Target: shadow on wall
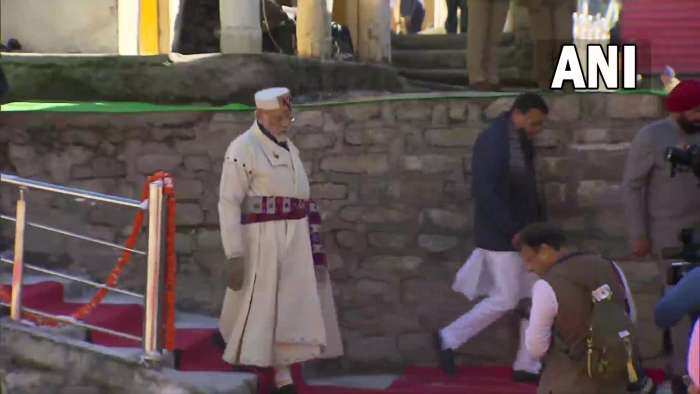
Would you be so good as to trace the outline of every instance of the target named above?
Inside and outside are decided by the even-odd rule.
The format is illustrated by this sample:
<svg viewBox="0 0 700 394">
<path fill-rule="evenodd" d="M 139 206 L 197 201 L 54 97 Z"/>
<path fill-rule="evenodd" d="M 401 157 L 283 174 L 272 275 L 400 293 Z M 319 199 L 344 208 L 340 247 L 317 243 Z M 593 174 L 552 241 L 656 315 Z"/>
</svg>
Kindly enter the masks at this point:
<svg viewBox="0 0 700 394">
<path fill-rule="evenodd" d="M 220 51 L 220 46 L 219 42 L 220 30 L 219 0 L 184 0 L 184 6 L 182 20 L 183 25 L 181 31 L 180 42 L 175 44 L 175 50 L 180 53 L 185 54 L 212 53 L 216 53 Z"/>
<path fill-rule="evenodd" d="M 220 53 L 220 19 L 219 0 L 181 0 L 184 2 L 182 14 L 182 27 L 178 41 L 174 46 L 175 53 L 187 54 Z M 286 17 L 279 6 L 291 6 L 297 2 L 293 0 L 265 0 L 268 20 L 274 35 Z M 275 40 L 283 49 L 283 53 L 294 54 L 292 39 L 287 38 L 289 33 L 285 32 L 282 36 L 276 36 Z M 275 44 L 269 41 L 267 33 L 263 33 L 263 51 L 270 52 L 278 52 Z M 295 30 L 293 22 L 292 23 L 292 36 Z M 288 45 L 284 44 L 289 41 Z"/>
<path fill-rule="evenodd" d="M 9 86 L 5 75 L 1 65 L 0 66 L 0 104 L 3 103 L 7 93 L 9 90 Z"/>
</svg>

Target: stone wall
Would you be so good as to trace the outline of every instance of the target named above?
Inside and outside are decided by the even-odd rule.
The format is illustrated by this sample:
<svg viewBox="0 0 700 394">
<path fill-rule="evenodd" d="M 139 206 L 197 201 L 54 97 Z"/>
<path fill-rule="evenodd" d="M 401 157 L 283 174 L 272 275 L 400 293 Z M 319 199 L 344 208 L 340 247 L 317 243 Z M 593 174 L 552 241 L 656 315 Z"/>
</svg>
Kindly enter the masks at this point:
<svg viewBox="0 0 700 394">
<path fill-rule="evenodd" d="M 0 62 L 10 87 L 6 101 L 127 101 L 164 104 L 181 103 L 207 103 L 218 105 L 233 103 L 251 104 L 255 91 L 273 86 L 286 86 L 298 96 L 315 97 L 343 94 L 349 91 L 403 92 L 407 85 L 395 69 L 385 65 L 335 61 L 322 61 L 270 53 L 258 54 L 228 54 L 136 56 L 96 55 L 92 56 L 46 55 L 3 53 Z"/>
<path fill-rule="evenodd" d="M 510 99 L 447 99 L 427 101 L 399 101 L 309 108 L 298 114 L 294 138 L 310 175 L 314 197 L 322 202 L 325 234 L 347 353 L 344 366 L 383 366 L 432 362 L 431 332 L 470 308 L 468 300 L 450 290 L 453 277 L 472 249 L 470 170 L 471 145 L 490 119 L 509 107 Z M 7 152 L 2 172 L 136 198 L 146 175 L 161 168 L 175 175 L 177 194 L 178 303 L 180 308 L 218 315 L 227 273 L 218 233 L 217 196 L 221 164 L 226 145 L 251 123 L 252 113 L 184 113 L 121 115 L 4 114 L 0 131 L 0 152 Z M 549 95 L 552 111 L 546 129 L 537 140 L 540 173 L 551 218 L 563 224 L 580 246 L 618 256 L 627 254 L 619 185 L 628 145 L 635 132 L 649 120 L 663 116 L 659 98 L 653 96 L 573 95 Z M 29 219 L 117 242 L 125 241 L 133 213 L 120 209 L 57 198 L 41 192 L 29 192 Z M 29 261 L 53 268 L 78 273 L 103 280 L 117 259 L 114 252 L 88 247 L 83 243 L 32 230 L 28 239 Z M 515 351 L 517 335 L 509 315 L 460 351 L 462 362 L 507 362 Z M 624 263 L 640 302 L 645 356 L 657 353 L 661 336 L 654 330 L 651 316 L 656 290 L 656 269 L 651 262 Z M 144 261 L 136 257 L 121 282 L 129 288 L 143 288 Z M 11 212 L 16 192 L 13 187 L 2 186 L 2 212 Z M 2 225 L 4 237 L 10 237 L 11 226 Z"/>
<path fill-rule="evenodd" d="M 140 362 L 141 354 L 122 349 L 113 349 L 92 345 L 83 341 L 84 335 L 75 339 L 52 331 L 57 329 L 43 329 L 12 322 L 7 318 L 0 318 L 0 393 L 7 394 L 128 394 L 132 393 L 171 394 L 251 394 L 257 392 L 257 377 L 253 374 L 232 372 L 202 375 L 197 373 L 176 371 L 165 365 L 154 369 Z M 69 327 L 68 332 L 78 333 L 75 329 Z"/>
</svg>

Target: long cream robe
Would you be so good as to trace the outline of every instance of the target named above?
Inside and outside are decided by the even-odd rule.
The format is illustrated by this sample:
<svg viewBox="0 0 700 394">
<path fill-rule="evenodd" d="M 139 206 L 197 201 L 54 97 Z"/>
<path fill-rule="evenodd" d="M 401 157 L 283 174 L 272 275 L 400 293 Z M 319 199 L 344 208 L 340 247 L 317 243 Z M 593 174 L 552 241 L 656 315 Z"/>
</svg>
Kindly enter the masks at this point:
<svg viewBox="0 0 700 394">
<path fill-rule="evenodd" d="M 245 261 L 245 276 L 242 288 L 237 292 L 227 288 L 219 323 L 220 332 L 227 343 L 223 359 L 231 364 L 261 366 L 281 366 L 317 358 L 339 357 L 343 352 L 330 280 L 327 273 L 318 282 L 315 274 L 309 236 L 308 219 L 266 222 L 240 225 L 241 207 L 247 196 L 272 196 L 308 199 L 310 192 L 309 182 L 297 149 L 290 141 L 288 151 L 277 145 L 261 132 L 256 121 L 249 130 L 234 140 L 227 149 L 224 162 L 220 187 L 219 211 L 222 240 L 225 253 L 228 258 L 243 256 Z"/>
</svg>

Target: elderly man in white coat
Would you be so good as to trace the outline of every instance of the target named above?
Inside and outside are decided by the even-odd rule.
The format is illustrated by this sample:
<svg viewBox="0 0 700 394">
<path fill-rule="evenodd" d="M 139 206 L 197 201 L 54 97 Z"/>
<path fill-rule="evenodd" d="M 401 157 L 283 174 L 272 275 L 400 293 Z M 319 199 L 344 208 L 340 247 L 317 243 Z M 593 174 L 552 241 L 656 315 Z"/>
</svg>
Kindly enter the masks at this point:
<svg viewBox="0 0 700 394">
<path fill-rule="evenodd" d="M 343 353 L 329 276 L 322 253 L 318 229 L 320 218 L 316 204 L 309 200 L 310 186 L 298 150 L 285 135 L 292 124 L 291 95 L 287 88 L 271 88 L 256 93 L 256 120 L 248 130 L 233 141 L 226 151 L 220 187 L 219 214 L 224 251 L 232 270 L 221 313 L 219 328 L 226 345 L 223 359 L 231 364 L 275 368 L 276 393 L 296 393 L 289 366 L 311 359 L 337 357 Z"/>
</svg>

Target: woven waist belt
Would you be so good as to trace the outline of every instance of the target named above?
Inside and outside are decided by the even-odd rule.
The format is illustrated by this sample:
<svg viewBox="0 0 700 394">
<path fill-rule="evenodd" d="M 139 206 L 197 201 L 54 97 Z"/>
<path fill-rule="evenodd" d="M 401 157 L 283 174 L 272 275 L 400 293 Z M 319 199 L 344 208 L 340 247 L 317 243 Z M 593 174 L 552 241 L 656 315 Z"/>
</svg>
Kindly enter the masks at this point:
<svg viewBox="0 0 700 394">
<path fill-rule="evenodd" d="M 241 224 L 247 224 L 273 221 L 294 220 L 298 220 L 308 216 L 310 238 L 313 257 L 314 265 L 326 265 L 326 257 L 323 249 L 323 245 L 321 235 L 321 219 L 319 207 L 315 201 L 286 197 L 258 196 L 248 196 L 242 207 Z"/>
<path fill-rule="evenodd" d="M 242 207 L 242 214 L 241 223 L 244 224 L 284 220 L 292 220 L 304 218 L 313 210 L 318 211 L 316 204 L 308 200 L 284 197 L 276 197 L 254 196 L 252 197 L 247 197 Z"/>
</svg>

